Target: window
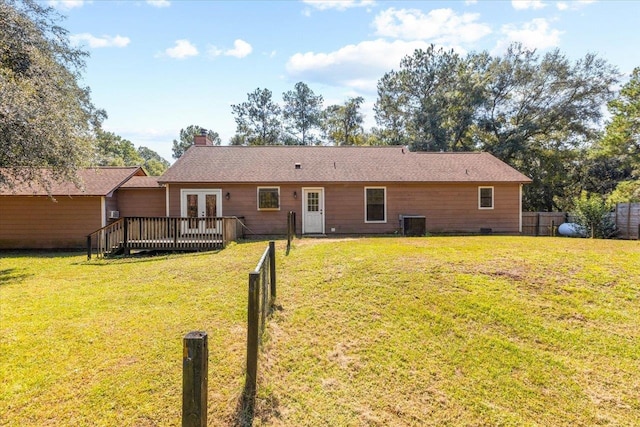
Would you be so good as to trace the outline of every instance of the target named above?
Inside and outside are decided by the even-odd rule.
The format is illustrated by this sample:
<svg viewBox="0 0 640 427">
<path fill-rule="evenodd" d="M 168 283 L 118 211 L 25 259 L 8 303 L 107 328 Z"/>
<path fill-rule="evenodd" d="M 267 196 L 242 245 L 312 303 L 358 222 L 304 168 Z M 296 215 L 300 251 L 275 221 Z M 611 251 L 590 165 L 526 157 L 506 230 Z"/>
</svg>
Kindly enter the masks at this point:
<svg viewBox="0 0 640 427">
<path fill-rule="evenodd" d="M 494 209 L 494 204 L 493 195 L 494 189 L 493 187 L 479 187 L 478 192 L 479 190 L 479 209 Z"/>
<path fill-rule="evenodd" d="M 365 222 L 386 222 L 386 187 L 365 187 Z"/>
<path fill-rule="evenodd" d="M 279 199 L 279 187 L 258 187 L 258 210 L 280 210 Z"/>
</svg>

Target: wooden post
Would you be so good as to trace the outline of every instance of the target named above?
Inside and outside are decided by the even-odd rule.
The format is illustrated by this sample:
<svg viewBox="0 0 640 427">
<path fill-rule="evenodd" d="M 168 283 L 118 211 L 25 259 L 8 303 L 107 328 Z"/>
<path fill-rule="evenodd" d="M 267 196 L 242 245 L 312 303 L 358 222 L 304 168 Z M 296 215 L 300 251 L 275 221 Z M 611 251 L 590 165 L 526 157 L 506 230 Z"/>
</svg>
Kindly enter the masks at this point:
<svg viewBox="0 0 640 427">
<path fill-rule="evenodd" d="M 207 402 L 208 380 L 208 354 L 207 333 L 203 331 L 194 331 L 189 333 L 184 337 L 183 344 L 183 389 L 182 422 L 182 427 L 207 427 Z"/>
<path fill-rule="evenodd" d="M 129 228 L 128 230 L 129 223 L 127 218 L 124 218 L 123 225 L 123 247 L 125 254 L 127 254 L 128 248 Z"/>
<path fill-rule="evenodd" d="M 269 245 L 269 251 L 270 255 L 269 257 L 270 285 L 271 301 L 275 300 L 276 296 L 276 259 L 275 242 L 270 240 Z"/>
<path fill-rule="evenodd" d="M 540 221 L 540 212 L 537 212 L 536 215 L 535 233 L 536 238 L 538 235 L 539 237 Z"/>
<path fill-rule="evenodd" d="M 628 209 L 627 216 L 627 228 L 626 232 L 628 236 L 628 238 L 630 241 L 632 237 L 631 234 L 631 208 L 632 204 L 630 203 L 627 204 Z"/>
<path fill-rule="evenodd" d="M 257 382 L 257 370 L 259 342 L 259 299 L 260 277 L 260 273 L 249 273 L 248 305 L 247 340 L 247 362 L 245 388 L 245 392 L 250 396 L 255 395 Z"/>
<path fill-rule="evenodd" d="M 292 219 L 292 212 L 290 211 L 287 216 L 287 253 L 289 252 L 291 243 L 291 239 Z"/>
<path fill-rule="evenodd" d="M 92 242 L 91 235 L 88 235 L 86 240 L 87 248 L 87 259 L 90 260 L 92 255 L 92 251 L 91 244 Z"/>
</svg>

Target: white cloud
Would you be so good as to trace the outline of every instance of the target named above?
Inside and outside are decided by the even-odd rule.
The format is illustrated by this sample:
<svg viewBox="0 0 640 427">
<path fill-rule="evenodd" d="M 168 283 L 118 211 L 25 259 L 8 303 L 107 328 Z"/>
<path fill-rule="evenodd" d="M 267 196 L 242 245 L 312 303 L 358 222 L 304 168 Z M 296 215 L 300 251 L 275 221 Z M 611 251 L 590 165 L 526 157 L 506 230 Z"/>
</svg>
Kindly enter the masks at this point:
<svg viewBox="0 0 640 427">
<path fill-rule="evenodd" d="M 167 7 L 169 7 L 171 4 L 169 0 L 146 0 L 146 3 L 154 7 L 162 8 Z"/>
<path fill-rule="evenodd" d="M 459 15 L 451 9 L 435 9 L 426 14 L 419 10 L 413 9 L 402 9 L 398 10 L 391 8 L 378 14 L 374 20 L 374 25 L 377 35 L 408 40 L 429 40 L 436 43 L 447 44 L 472 43 L 491 33 L 489 25 L 477 22 L 480 14 L 466 13 Z"/>
<path fill-rule="evenodd" d="M 50 6 L 61 9 L 66 9 L 66 10 L 84 6 L 85 1 L 83 0 L 50 0 L 47 2 Z"/>
<path fill-rule="evenodd" d="M 374 5 L 376 1 L 370 0 L 303 0 L 303 2 L 318 10 L 324 10 L 335 9 L 341 11 L 351 8 L 358 7 L 369 7 Z"/>
<path fill-rule="evenodd" d="M 348 45 L 336 51 L 327 53 L 298 53 L 290 57 L 286 65 L 286 70 L 290 77 L 298 80 L 311 81 L 331 85 L 339 86 L 343 85 L 361 91 L 375 93 L 378 80 L 388 71 L 398 68 L 402 58 L 413 53 L 417 49 L 427 49 L 431 43 L 420 41 L 406 41 L 396 40 L 392 42 L 382 39 L 371 41 L 365 41 L 355 45 Z"/>
<path fill-rule="evenodd" d="M 549 22 L 545 19 L 541 18 L 537 18 L 519 27 L 514 24 L 509 24 L 502 26 L 501 31 L 506 37 L 498 43 L 494 53 L 502 53 L 506 47 L 513 42 L 520 42 L 526 47 L 530 48 L 543 49 L 558 46 L 560 41 L 560 37 L 564 32 L 551 28 Z"/>
<path fill-rule="evenodd" d="M 234 48 L 226 51 L 224 55 L 228 56 L 232 56 L 238 58 L 243 58 L 249 55 L 253 50 L 252 46 L 248 43 L 240 39 L 234 40 Z"/>
<path fill-rule="evenodd" d="M 199 53 L 196 47 L 187 40 L 185 39 L 181 39 L 175 41 L 175 46 L 171 48 L 167 48 L 164 53 L 168 56 L 172 58 L 179 59 L 185 59 L 192 56 L 197 56 Z"/>
<path fill-rule="evenodd" d="M 130 42 L 130 38 L 117 35 L 113 37 L 106 35 L 99 37 L 94 36 L 89 33 L 81 33 L 79 34 L 75 34 L 70 36 L 70 40 L 74 45 L 78 45 L 84 42 L 87 43 L 90 48 L 119 47 L 126 47 Z"/>
<path fill-rule="evenodd" d="M 596 0 L 575 0 L 573 1 L 558 1 L 556 4 L 557 9 L 561 11 L 572 10 L 577 10 L 587 5 L 592 4 L 596 2 Z"/>
<path fill-rule="evenodd" d="M 547 6 L 540 0 L 511 0 L 512 7 L 517 10 L 524 10 L 531 9 L 538 10 Z"/>
<path fill-rule="evenodd" d="M 249 55 L 253 50 L 252 46 L 248 43 L 240 39 L 236 39 L 234 42 L 234 47 L 226 50 L 220 49 L 215 46 L 211 46 L 208 50 L 208 55 L 212 57 L 223 56 L 230 56 L 238 58 L 243 58 Z"/>
<path fill-rule="evenodd" d="M 465 0 L 465 5 L 473 5 L 478 3 L 478 0 Z"/>
</svg>

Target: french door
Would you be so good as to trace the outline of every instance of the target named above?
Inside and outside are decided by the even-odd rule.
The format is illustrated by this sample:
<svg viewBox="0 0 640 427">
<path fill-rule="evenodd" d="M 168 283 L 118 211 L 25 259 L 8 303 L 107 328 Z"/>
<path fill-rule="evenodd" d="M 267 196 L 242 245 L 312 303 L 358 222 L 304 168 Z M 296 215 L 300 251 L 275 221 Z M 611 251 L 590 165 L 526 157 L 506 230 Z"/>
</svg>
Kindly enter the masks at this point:
<svg viewBox="0 0 640 427">
<path fill-rule="evenodd" d="M 221 210 L 221 190 L 199 189 L 190 190 L 188 189 L 181 189 L 181 216 L 189 219 L 183 222 L 182 229 L 182 233 L 216 233 L 216 222 L 213 218 L 218 217 L 222 215 Z"/>
</svg>

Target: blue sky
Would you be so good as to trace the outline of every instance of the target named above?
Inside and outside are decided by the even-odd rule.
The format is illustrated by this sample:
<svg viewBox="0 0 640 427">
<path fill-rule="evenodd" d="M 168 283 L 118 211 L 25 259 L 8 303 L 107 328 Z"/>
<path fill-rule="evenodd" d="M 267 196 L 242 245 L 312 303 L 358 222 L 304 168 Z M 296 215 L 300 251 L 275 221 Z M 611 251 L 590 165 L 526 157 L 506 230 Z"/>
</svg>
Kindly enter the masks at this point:
<svg viewBox="0 0 640 427">
<path fill-rule="evenodd" d="M 324 106 L 342 103 L 351 96 L 364 96 L 365 128 L 375 125 L 373 108 L 376 98 L 376 84 L 385 72 L 398 68 L 401 58 L 432 43 L 462 53 L 485 50 L 499 55 L 510 42 L 517 41 L 543 52 L 557 47 L 574 61 L 588 53 L 596 53 L 627 75 L 640 63 L 640 1 L 374 1 L 370 0 L 314 1 L 91 1 L 48 1 L 66 17 L 62 25 L 69 30 L 73 42 L 85 47 L 90 53 L 82 84 L 91 87 L 93 103 L 109 113 L 104 128 L 132 141 L 137 146 L 147 146 L 172 162 L 171 147 L 181 128 L 194 124 L 218 131 L 225 145 L 235 133 L 236 126 L 230 105 L 246 101 L 248 93 L 259 87 L 271 90 L 275 101 L 282 103 L 282 93 L 293 89 L 296 82 L 303 81 L 317 94 L 324 95 Z"/>
</svg>

